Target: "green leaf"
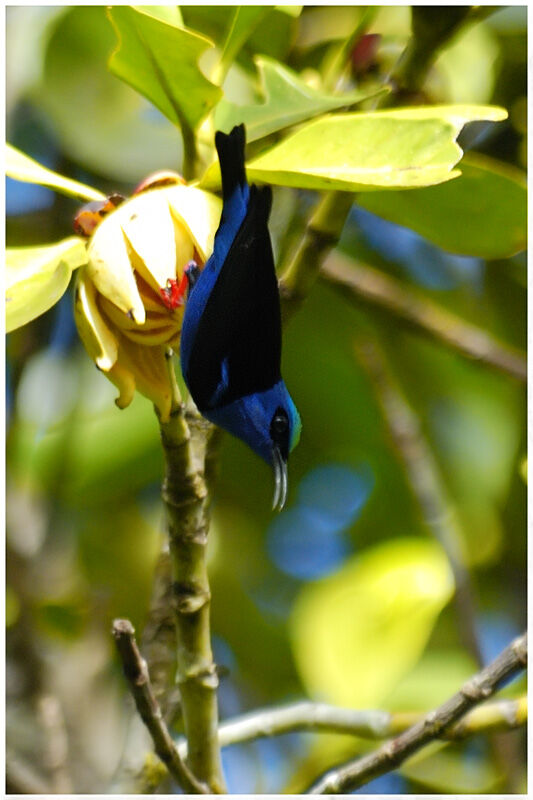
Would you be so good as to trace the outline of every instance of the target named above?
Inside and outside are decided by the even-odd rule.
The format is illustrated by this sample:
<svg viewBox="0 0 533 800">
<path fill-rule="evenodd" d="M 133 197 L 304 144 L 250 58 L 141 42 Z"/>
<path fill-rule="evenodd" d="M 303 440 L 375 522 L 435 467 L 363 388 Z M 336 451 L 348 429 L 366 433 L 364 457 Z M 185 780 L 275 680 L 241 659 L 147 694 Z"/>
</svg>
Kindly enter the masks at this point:
<svg viewBox="0 0 533 800">
<path fill-rule="evenodd" d="M 517 169 L 479 155 L 467 154 L 461 162 L 461 176 L 456 180 L 436 186 L 412 191 L 366 193 L 360 197 L 359 204 L 366 209 L 388 220 L 412 229 L 443 249 L 451 252 L 491 259 L 508 257 L 524 249 L 527 241 L 527 187 L 525 176 Z"/>
<path fill-rule="evenodd" d="M 134 6 L 137 10 L 148 14 L 172 25 L 179 27 L 184 27 L 183 19 L 180 7 L 176 5 L 171 5 L 157 6 Z"/>
<path fill-rule="evenodd" d="M 118 46 L 108 62 L 111 71 L 146 97 L 175 124 L 194 130 L 222 95 L 221 90 L 205 78 L 198 65 L 198 60 L 203 52 L 212 46 L 212 42 L 204 36 L 168 23 L 137 9 L 125 6 L 113 6 L 108 13 L 118 38 Z"/>
<path fill-rule="evenodd" d="M 441 647 L 432 649 L 424 654 L 418 662 L 394 688 L 391 694 L 386 697 L 384 704 L 388 710 L 395 710 L 426 711 L 431 708 L 435 708 L 452 696 L 477 670 L 477 665 L 473 658 L 461 648 Z"/>
<path fill-rule="evenodd" d="M 427 87 L 432 97 L 441 98 L 441 102 L 464 103 L 480 103 L 489 102 L 493 94 L 494 80 L 499 69 L 498 60 L 500 48 L 496 37 L 487 24 L 481 24 L 466 26 L 447 48 L 441 52 L 436 60 L 428 82 Z"/>
<path fill-rule="evenodd" d="M 51 119 L 62 149 L 71 159 L 91 171 L 116 181 L 136 183 L 153 171 L 171 168 L 181 170 L 182 148 L 181 136 L 174 125 L 155 110 L 147 100 L 108 71 L 106 63 L 116 39 L 103 6 L 77 6 L 67 10 L 55 27 L 47 47 L 42 80 L 31 97 L 33 103 Z"/>
<path fill-rule="evenodd" d="M 355 91 L 342 96 L 323 93 L 312 88 L 294 72 L 275 60 L 259 56 L 255 60 L 260 77 L 261 88 L 264 99 L 264 103 L 241 106 L 222 99 L 218 105 L 215 114 L 215 127 L 228 133 L 235 124 L 245 123 L 248 142 L 256 140 L 282 129 L 323 113 L 352 105 L 378 93 L 381 89 L 370 92 Z"/>
<path fill-rule="evenodd" d="M 297 34 L 298 22 L 296 18 L 299 14 L 294 7 L 290 7 L 295 13 L 286 12 L 287 7 L 278 7 L 270 6 L 270 12 L 263 24 L 253 31 L 249 39 L 239 54 L 239 60 L 248 67 L 250 55 L 260 53 L 283 61 L 294 42 Z M 219 50 L 223 49 L 234 13 L 235 6 L 223 5 L 202 5 L 196 4 L 181 6 L 184 21 L 187 27 L 209 36 L 215 43 Z M 269 34 L 264 36 L 267 29 Z"/>
<path fill-rule="evenodd" d="M 101 200 L 106 196 L 97 190 L 53 172 L 32 159 L 11 145 L 6 144 L 6 172 L 7 176 L 17 180 L 42 185 L 68 195 L 83 200 Z"/>
<path fill-rule="evenodd" d="M 38 247 L 7 248 L 6 255 L 6 330 L 8 332 L 20 327 L 44 313 L 61 298 L 67 287 L 73 270 L 87 262 L 85 242 L 77 237 L 70 237 L 56 244 Z"/>
<path fill-rule="evenodd" d="M 454 167 L 463 155 L 455 140 L 465 123 L 475 120 L 503 120 L 508 113 L 500 107 L 459 105 L 410 108 L 364 113 L 356 113 L 326 116 L 305 125 L 278 145 L 262 154 L 247 165 L 247 173 L 250 180 L 309 189 L 359 191 L 421 187 L 444 182 L 460 174 Z M 200 183 L 206 188 L 218 184 L 218 165 L 212 165 Z"/>
<path fill-rule="evenodd" d="M 461 794 L 472 795 L 487 794 L 496 791 L 502 776 L 490 757 L 483 756 L 478 753 L 470 753 L 466 757 L 463 749 L 441 743 L 434 742 L 427 748 L 410 758 L 401 768 L 401 774 L 433 793 L 456 795 Z"/>
<path fill-rule="evenodd" d="M 376 708 L 418 660 L 427 642 L 439 614 L 453 593 L 453 581 L 445 554 L 435 542 L 424 539 L 404 538 L 384 542 L 366 551 L 361 557 L 353 559 L 339 572 L 323 580 L 306 586 L 297 599 L 293 612 L 291 631 L 296 662 L 305 686 L 310 693 L 337 704 L 354 708 Z"/>
<path fill-rule="evenodd" d="M 295 5 L 297 6 L 285 6 L 275 6 L 275 9 L 290 16 L 295 18 L 299 17 L 303 9 L 303 6 Z"/>
<path fill-rule="evenodd" d="M 225 75 L 229 67 L 234 60 L 238 53 L 253 31 L 270 10 L 269 6 L 236 6 L 230 29 L 224 45 L 223 51 L 220 60 L 220 65 L 221 75 Z"/>
</svg>

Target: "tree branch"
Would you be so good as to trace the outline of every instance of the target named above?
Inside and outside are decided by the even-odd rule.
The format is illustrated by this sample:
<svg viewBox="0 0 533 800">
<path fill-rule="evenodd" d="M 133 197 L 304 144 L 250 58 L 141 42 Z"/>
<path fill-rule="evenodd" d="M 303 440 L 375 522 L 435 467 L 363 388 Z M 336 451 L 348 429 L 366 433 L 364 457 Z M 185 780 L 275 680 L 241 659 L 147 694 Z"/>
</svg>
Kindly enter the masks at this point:
<svg viewBox="0 0 533 800">
<path fill-rule="evenodd" d="M 321 277 L 358 304 L 385 311 L 400 323 L 439 342 L 480 363 L 523 381 L 527 380 L 527 362 L 524 354 L 518 350 L 502 343 L 483 330 L 462 320 L 454 314 L 441 307 L 420 293 L 378 270 L 362 264 L 335 252 L 330 255 L 322 266 Z"/>
<path fill-rule="evenodd" d="M 338 242 L 355 196 L 352 192 L 326 192 L 317 205 L 306 227 L 302 238 L 288 266 L 283 270 L 279 285 L 283 317 L 286 318 L 297 311 L 307 296 L 318 275 L 323 261 L 328 253 Z"/>
<path fill-rule="evenodd" d="M 166 766 L 173 777 L 185 791 L 197 794 L 210 792 L 209 788 L 204 784 L 198 781 L 186 765 L 177 751 L 162 717 L 161 711 L 153 693 L 146 663 L 140 653 L 134 637 L 134 629 L 130 621 L 126 619 L 118 619 L 113 622 L 112 631 L 122 663 L 125 676 L 128 681 L 138 712 L 151 735 L 156 753 Z"/>
<path fill-rule="evenodd" d="M 440 6 L 411 6 L 411 37 L 394 69 L 394 82 L 396 86 L 396 92 L 403 97 L 411 95 L 421 89 L 429 71 L 439 53 L 469 20 L 470 6 L 462 6 L 444 7 Z M 385 105 L 389 104 L 385 97 Z"/>
<path fill-rule="evenodd" d="M 303 731 L 344 734 L 369 739 L 381 739 L 398 734 L 424 718 L 424 712 L 390 712 L 378 710 L 351 710 L 322 703 L 300 702 L 284 706 L 258 710 L 224 722 L 219 727 L 219 739 L 221 747 L 299 731 Z M 527 695 L 514 700 L 493 701 L 473 710 L 461 721 L 443 733 L 441 739 L 454 740 L 497 730 L 510 730 L 524 725 L 527 720 Z M 178 744 L 179 753 L 186 754 L 186 744 L 184 740 Z"/>
<path fill-rule="evenodd" d="M 176 681 L 179 687 L 188 748 L 188 764 L 198 780 L 208 785 L 213 793 L 225 792 L 218 740 L 218 714 L 216 694 L 218 679 L 210 644 L 210 593 L 206 563 L 206 553 L 208 530 L 208 492 L 204 477 L 205 458 L 211 425 L 198 425 L 193 429 L 194 441 L 186 421 L 175 378 L 171 354 L 169 350 L 167 361 L 173 389 L 173 402 L 169 421 L 160 425 L 161 439 L 165 456 L 166 470 L 161 494 L 166 508 L 173 582 L 172 587 L 177 630 L 177 672 Z"/>
<path fill-rule="evenodd" d="M 334 191 L 323 193 L 296 249 L 287 265 L 283 265 L 279 283 L 283 318 L 287 319 L 300 307 L 318 276 L 322 263 L 329 252 L 338 242 L 356 194 L 348 192 Z M 391 86 L 392 92 L 378 95 L 374 108 L 392 107 L 403 103 L 421 87 L 438 53 L 468 20 L 468 8 L 448 7 L 429 8 L 413 6 L 412 36 L 405 50 L 393 69 L 387 84 Z"/>
<path fill-rule="evenodd" d="M 420 423 L 394 379 L 383 352 L 372 339 L 360 336 L 355 343 L 355 349 L 358 360 L 366 372 L 373 386 L 395 449 L 404 467 L 407 480 L 412 493 L 417 502 L 424 522 L 446 553 L 455 581 L 455 600 L 459 630 L 464 645 L 471 654 L 477 664 L 481 665 L 482 661 L 475 620 L 475 606 L 469 573 L 464 564 L 464 538 L 432 453 L 422 433 Z"/>
<path fill-rule="evenodd" d="M 318 779 L 309 789 L 307 793 L 322 794 L 337 794 L 352 791 L 366 784 L 371 780 L 399 766 L 411 755 L 418 751 L 428 743 L 442 736 L 451 725 L 456 722 L 475 706 L 490 697 L 503 682 L 527 666 L 527 635 L 523 634 L 509 645 L 492 663 L 465 683 L 457 693 L 435 710 L 425 715 L 422 719 L 399 736 L 388 741 L 374 752 L 330 771 Z"/>
</svg>

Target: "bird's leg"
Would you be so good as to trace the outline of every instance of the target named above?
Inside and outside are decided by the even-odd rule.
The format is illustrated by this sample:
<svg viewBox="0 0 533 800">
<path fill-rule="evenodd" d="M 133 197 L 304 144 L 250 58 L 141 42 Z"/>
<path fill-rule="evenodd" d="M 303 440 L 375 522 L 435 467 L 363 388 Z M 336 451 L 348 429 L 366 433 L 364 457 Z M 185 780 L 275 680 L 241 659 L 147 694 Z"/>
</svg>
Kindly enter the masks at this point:
<svg viewBox="0 0 533 800">
<path fill-rule="evenodd" d="M 190 293 L 194 287 L 199 276 L 201 271 L 195 260 L 190 260 L 185 268 L 184 274 L 187 276 L 188 286 L 188 292 L 187 296 L 189 297 Z"/>
</svg>

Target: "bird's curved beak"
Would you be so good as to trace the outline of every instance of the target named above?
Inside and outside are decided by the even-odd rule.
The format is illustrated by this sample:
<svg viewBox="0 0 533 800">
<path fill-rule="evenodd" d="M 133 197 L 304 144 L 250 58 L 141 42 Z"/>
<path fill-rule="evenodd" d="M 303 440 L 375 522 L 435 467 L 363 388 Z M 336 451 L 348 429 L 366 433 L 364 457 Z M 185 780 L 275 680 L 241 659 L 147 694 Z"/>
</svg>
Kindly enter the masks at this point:
<svg viewBox="0 0 533 800">
<path fill-rule="evenodd" d="M 274 471 L 275 485 L 273 504 L 273 510 L 281 511 L 285 505 L 288 487 L 288 481 L 287 464 L 282 455 L 278 447 L 274 446 L 272 450 L 272 462 Z"/>
</svg>

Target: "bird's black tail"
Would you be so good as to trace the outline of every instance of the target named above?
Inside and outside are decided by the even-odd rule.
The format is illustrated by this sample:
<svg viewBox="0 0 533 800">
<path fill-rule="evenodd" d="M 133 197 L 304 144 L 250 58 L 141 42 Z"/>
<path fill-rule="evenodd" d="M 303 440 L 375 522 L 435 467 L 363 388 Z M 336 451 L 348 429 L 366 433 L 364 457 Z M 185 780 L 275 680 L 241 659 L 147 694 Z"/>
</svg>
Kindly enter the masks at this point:
<svg viewBox="0 0 533 800">
<path fill-rule="evenodd" d="M 243 124 L 235 126 L 229 134 L 225 134 L 220 131 L 216 132 L 215 139 L 215 143 L 219 159 L 222 178 L 222 185 L 224 201 L 231 196 L 235 187 L 246 183 L 244 152 L 245 144 L 245 128 Z"/>
</svg>

